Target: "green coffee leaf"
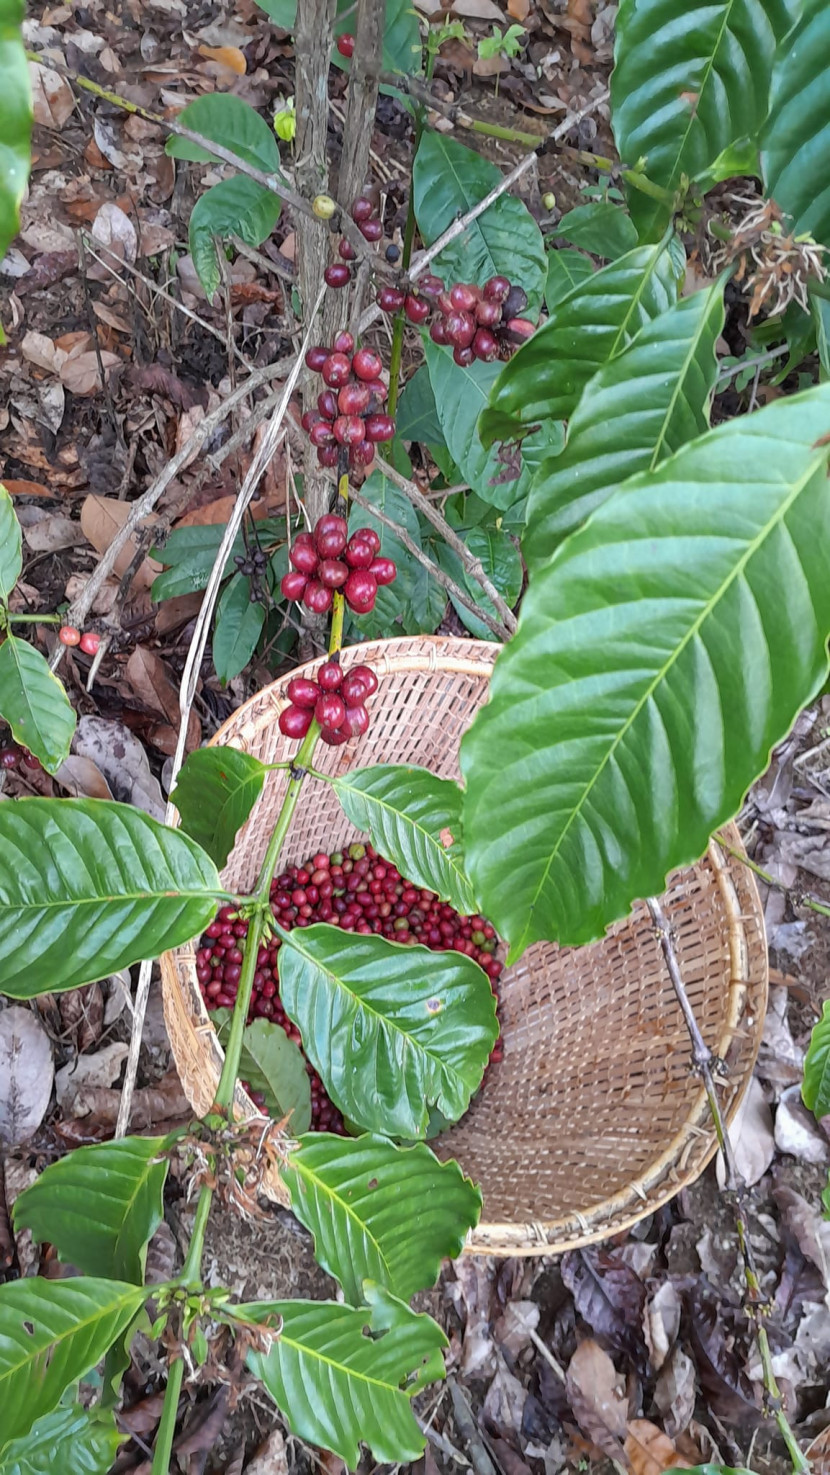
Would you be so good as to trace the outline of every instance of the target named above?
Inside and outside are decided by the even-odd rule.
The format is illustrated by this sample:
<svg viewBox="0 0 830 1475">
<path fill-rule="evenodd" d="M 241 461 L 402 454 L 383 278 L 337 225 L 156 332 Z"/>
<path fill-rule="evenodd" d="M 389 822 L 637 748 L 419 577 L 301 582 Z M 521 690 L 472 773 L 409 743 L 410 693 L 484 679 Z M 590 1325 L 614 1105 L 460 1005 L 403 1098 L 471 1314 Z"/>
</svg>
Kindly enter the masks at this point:
<svg viewBox="0 0 830 1475">
<path fill-rule="evenodd" d="M 379 587 L 374 608 L 370 614 L 352 618 L 364 638 L 388 637 L 403 631 L 411 634 L 420 633 L 423 628 L 414 617 L 412 607 L 419 581 L 419 565 L 397 535 L 370 513 L 352 503 L 349 515 L 349 533 L 360 527 L 368 527 L 377 532 L 381 542 L 381 556 L 391 558 L 397 565 L 397 577 L 392 584 Z M 422 546 L 421 532 L 417 514 L 409 499 L 379 471 L 375 471 L 363 485 L 361 495 L 381 512 L 405 530 L 418 548 Z"/>
<path fill-rule="evenodd" d="M 196 592 L 206 588 L 226 527 L 219 525 L 189 526 L 176 529 L 170 534 L 163 547 L 152 549 L 152 557 L 165 565 L 164 571 L 155 578 L 150 591 L 155 602 L 185 594 Z M 227 578 L 234 570 L 234 558 L 245 554 L 244 538 L 240 531 L 228 555 L 222 578 Z"/>
<path fill-rule="evenodd" d="M 593 262 L 579 251 L 566 248 L 561 248 L 548 253 L 548 270 L 545 291 L 545 300 L 549 313 L 565 297 L 594 273 L 595 269 Z"/>
<path fill-rule="evenodd" d="M 802 1087 L 802 1097 L 806 1106 L 819 1118 L 830 1114 L 830 1001 L 825 1001 L 821 1018 L 813 1027 L 805 1063 Z"/>
<path fill-rule="evenodd" d="M 524 344 L 502 370 L 491 391 L 490 406 L 481 417 L 478 431 L 485 446 L 497 439 L 516 439 L 528 425 L 570 418 L 586 385 L 596 371 L 623 351 L 645 324 L 660 315 L 677 299 L 675 273 L 669 252 L 660 246 L 642 246 L 590 276 L 552 308 L 548 321 Z"/>
<path fill-rule="evenodd" d="M 216 746 L 191 752 L 180 771 L 170 798 L 179 811 L 182 829 L 203 848 L 220 870 L 224 867 L 233 848 L 238 831 L 248 818 L 263 789 L 268 770 L 260 761 L 248 754 L 227 746 Z"/>
<path fill-rule="evenodd" d="M 467 368 L 457 367 L 448 349 L 437 346 L 428 337 L 425 341 L 425 356 L 438 414 L 448 448 L 464 478 L 480 497 L 499 510 L 505 510 L 529 493 L 534 465 L 561 447 L 563 440 L 562 427 L 555 423 L 529 436 L 521 451 L 504 455 L 500 447 L 485 449 L 479 436 L 478 425 L 482 412 L 487 412 L 488 400 L 500 375 L 501 365 L 477 360 Z"/>
<path fill-rule="evenodd" d="M 199 97 L 185 107 L 176 120 L 179 124 L 234 153 L 250 164 L 269 174 L 280 174 L 280 154 L 274 131 L 252 106 L 233 94 L 217 92 Z M 175 158 L 200 162 L 212 162 L 216 156 L 208 149 L 176 135 L 167 140 L 166 152 Z"/>
<path fill-rule="evenodd" d="M 3 87 L 0 93 L 0 233 L 0 261 L 19 230 L 19 208 L 25 192 L 30 164 L 30 144 L 32 125 L 32 103 L 27 61 L 21 29 L 25 13 L 24 0 L 0 0 L 0 75 L 3 79 Z M 4 579 L 0 568 L 0 597 Z M 5 341 L 0 327 L 0 342 Z"/>
<path fill-rule="evenodd" d="M 454 781 L 437 777 L 426 768 L 404 765 L 382 765 L 346 771 L 331 782 L 348 819 L 361 831 L 369 833 L 375 847 L 413 883 L 433 891 L 463 914 L 476 912 L 475 897 L 464 871 L 461 844 L 461 790 Z"/>
<path fill-rule="evenodd" d="M 0 1406 L 4 1410 L 0 1436 L 0 1452 L 16 1439 L 26 1436 L 38 1420 L 56 1408 L 65 1390 L 91 1370 L 129 1324 L 146 1297 L 143 1289 L 116 1281 L 88 1278 L 49 1280 L 32 1277 L 0 1286 Z"/>
<path fill-rule="evenodd" d="M 115 1426 L 113 1411 L 100 1408 L 86 1409 L 77 1404 L 67 1407 L 61 1407 L 37 1420 L 27 1434 L 6 1444 L 0 1455 L 0 1475 L 53 1475 L 57 1469 L 71 1470 L 72 1475 L 106 1475 L 112 1466 L 119 1448 L 128 1436 Z M 4 1437 L 0 1432 L 0 1447 Z"/>
<path fill-rule="evenodd" d="M 436 272 L 447 282 L 460 280 L 481 285 L 490 277 L 500 273 L 524 288 L 528 297 L 528 315 L 535 318 L 542 303 L 548 265 L 540 230 L 523 203 L 506 193 L 467 227 L 462 236 L 444 248 L 432 264 Z M 424 244 L 431 245 L 455 219 L 483 199 L 502 178 L 501 170 L 448 135 L 424 130 L 414 162 L 412 181 L 416 219 Z"/>
<path fill-rule="evenodd" d="M 485 912 L 516 956 L 536 938 L 576 945 L 595 939 L 639 897 L 661 893 L 668 871 L 700 857 L 713 830 L 737 812 L 748 786 L 767 765 L 769 753 L 826 678 L 830 599 L 824 554 L 830 532 L 830 497 L 827 474 L 830 386 L 822 386 L 723 425 L 688 445 L 654 471 L 630 479 L 531 577 L 517 633 L 497 661 L 489 699 L 462 741 L 464 843 L 467 868 Z"/>
<path fill-rule="evenodd" d="M 434 1283 L 443 1260 L 460 1254 L 468 1231 L 478 1223 L 482 1201 L 481 1192 L 463 1173 L 456 1162 L 440 1163 L 429 1148 L 422 1143 L 403 1149 L 381 1136 L 367 1135 L 354 1139 L 313 1132 L 302 1140 L 282 1171 L 296 1217 L 314 1234 L 316 1260 L 340 1282 L 347 1302 L 361 1303 L 364 1280 L 376 1282 L 404 1301 Z"/>
<path fill-rule="evenodd" d="M 544 563 L 567 537 L 631 475 L 651 469 L 708 428 L 709 406 L 717 375 L 716 343 L 723 325 L 723 282 L 709 288 L 686 297 L 644 327 L 626 350 L 603 366 L 588 383 L 569 424 L 567 447 L 560 456 L 544 461 L 533 481 L 522 548 L 529 569 Z"/>
<path fill-rule="evenodd" d="M 212 301 L 221 281 L 221 272 L 215 239 L 237 235 L 250 246 L 257 247 L 272 233 L 279 217 L 281 206 L 279 197 L 247 177 L 240 175 L 222 181 L 200 196 L 191 214 L 189 228 L 189 242 L 193 263 L 208 300 Z"/>
<path fill-rule="evenodd" d="M 54 675 L 44 657 L 34 646 L 9 633 L 0 647 L 0 714 L 11 728 L 14 739 L 34 754 L 50 773 L 55 773 L 68 755 L 76 724 L 76 715 L 62 684 Z"/>
<path fill-rule="evenodd" d="M 224 589 L 217 608 L 212 645 L 214 665 L 218 678 L 225 684 L 239 674 L 247 665 L 254 653 L 265 622 L 266 613 L 264 603 L 251 600 L 251 583 L 249 578 L 237 573 Z"/>
<path fill-rule="evenodd" d="M 624 209 L 606 200 L 597 200 L 571 210 L 562 217 L 554 230 L 557 236 L 605 260 L 614 260 L 636 247 L 638 243 L 637 229 Z"/>
<path fill-rule="evenodd" d="M 22 543 L 20 527 L 14 509 L 12 499 L 4 485 L 0 484 L 0 603 L 6 605 L 22 570 Z"/>
<path fill-rule="evenodd" d="M 419 1457 L 426 1443 L 410 1408 L 410 1399 L 422 1388 L 445 1374 L 441 1349 L 448 1344 L 442 1331 L 430 1317 L 419 1315 L 378 1286 L 366 1286 L 369 1310 L 327 1302 L 293 1300 L 235 1306 L 236 1318 L 263 1321 L 281 1320 L 281 1329 L 267 1354 L 248 1352 L 248 1365 L 269 1392 L 296 1436 L 336 1453 L 352 1471 L 358 1467 L 360 1443 L 365 1443 L 378 1463 L 406 1463 Z"/>
<path fill-rule="evenodd" d="M 269 1114 L 276 1120 L 291 1117 L 286 1129 L 294 1135 L 306 1132 L 311 1122 L 311 1102 L 310 1081 L 303 1056 L 298 1046 L 290 1040 L 282 1026 L 265 1019 L 256 1019 L 245 1027 L 238 1075 L 253 1091 L 264 1093 Z M 211 1018 L 223 1047 L 227 1044 L 230 1029 L 231 1011 L 223 1008 L 211 1011 Z"/>
<path fill-rule="evenodd" d="M 128 1138 L 81 1147 L 45 1168 L 33 1185 L 17 1197 L 13 1210 L 15 1230 L 29 1229 L 37 1242 L 52 1242 L 61 1258 L 85 1273 L 142 1285 L 147 1244 L 163 1219 L 163 1190 L 169 1164 L 161 1157 L 167 1139 L 159 1138 Z"/>
<path fill-rule="evenodd" d="M 279 952 L 281 999 L 288 1015 L 300 1028 L 304 1048 L 336 1106 L 362 1129 L 413 1139 L 424 1136 L 431 1104 L 453 1121 L 463 1114 L 479 1084 L 497 1033 L 494 998 L 486 974 L 466 956 L 454 952 L 436 953 L 416 945 L 397 945 L 377 936 L 354 936 L 323 924 L 288 933 Z"/>
<path fill-rule="evenodd" d="M 0 993 L 26 999 L 46 991 L 61 991 L 107 976 L 139 960 L 152 958 L 197 936 L 213 918 L 220 881 L 214 864 L 191 839 L 127 805 L 97 800 L 28 798 L 0 805 Z"/>
<path fill-rule="evenodd" d="M 819 242 L 830 245 L 830 205 L 824 185 L 830 153 L 830 14 L 824 0 L 805 0 L 803 14 L 795 27 L 780 46 L 773 66 L 770 112 L 763 131 L 761 145 L 762 171 L 766 190 L 791 219 L 795 234 L 810 232 Z"/>
<path fill-rule="evenodd" d="M 427 366 L 422 364 L 407 383 L 400 397 L 396 415 L 396 431 L 398 438 L 404 441 L 413 441 L 429 445 L 439 445 L 444 443 L 444 437 Z"/>
<path fill-rule="evenodd" d="M 490 580 L 509 606 L 513 606 L 518 598 L 523 582 L 522 561 L 512 538 L 501 528 L 483 528 L 473 527 L 465 540 L 469 549 L 478 558 Z M 474 603 L 493 617 L 499 617 L 493 603 L 465 567 L 457 553 L 446 544 L 438 544 L 436 550 L 439 563 L 469 594 Z M 469 611 L 451 591 L 449 597 L 456 612 L 467 629 L 478 638 L 492 641 L 497 638 L 483 621 Z"/>
<path fill-rule="evenodd" d="M 622 0 L 617 17 L 615 63 L 611 81 L 612 122 L 619 155 L 625 165 L 634 166 L 644 156 L 647 178 L 671 192 L 679 190 L 685 176 L 709 186 L 738 172 L 757 173 L 757 136 L 767 114 L 770 78 L 777 45 L 796 18 L 796 0 L 721 0 L 691 7 L 685 0 Z M 631 189 L 628 199 L 642 238 L 658 236 L 671 216 L 671 202 L 662 203 Z"/>
</svg>

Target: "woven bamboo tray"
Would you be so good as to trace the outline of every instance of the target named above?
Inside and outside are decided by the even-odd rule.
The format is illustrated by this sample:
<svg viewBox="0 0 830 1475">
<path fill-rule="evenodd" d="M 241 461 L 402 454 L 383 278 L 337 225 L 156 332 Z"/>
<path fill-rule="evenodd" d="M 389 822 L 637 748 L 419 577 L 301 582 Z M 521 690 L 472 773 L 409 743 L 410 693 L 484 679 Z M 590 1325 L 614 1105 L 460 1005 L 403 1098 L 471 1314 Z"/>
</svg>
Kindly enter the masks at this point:
<svg viewBox="0 0 830 1475">
<path fill-rule="evenodd" d="M 690 1044 L 646 909 L 640 906 L 601 941 L 575 951 L 537 943 L 500 980 L 505 1056 L 467 1116 L 434 1144 L 440 1157 L 454 1156 L 484 1190 L 484 1218 L 467 1246 L 474 1253 L 515 1255 L 550 1254 L 608 1237 L 654 1211 L 697 1177 L 717 1149 L 702 1085 L 690 1072 Z M 676 932 L 678 953 L 688 994 L 707 1043 L 729 1065 L 723 1103 L 727 1120 L 733 1118 L 754 1067 L 766 1007 L 767 957 L 760 901 L 750 871 L 713 843 L 703 861 L 673 875 L 663 902 Z M 484 642 L 419 637 L 364 644 L 343 653 L 343 665 L 371 662 L 380 677 L 369 732 L 358 744 L 316 750 L 315 763 L 328 773 L 352 766 L 381 762 L 420 763 L 442 776 L 456 777 L 459 740 L 485 695 L 498 647 Z M 212 1103 L 223 1057 L 196 982 L 194 946 L 190 945 L 162 957 L 165 1013 L 171 1044 L 185 1091 L 196 1112 L 205 1113 Z M 235 713 L 213 740 L 244 749 L 266 762 L 282 761 L 296 750 L 277 730 L 288 677 L 261 691 Z M 329 787 L 309 780 L 286 843 L 286 864 L 298 863 L 320 848 L 330 852 L 356 837 Z M 223 877 L 229 888 L 251 889 L 287 782 L 285 771 L 269 774 L 263 794 L 238 840 Z M 238 1087 L 237 1104 L 242 1117 L 256 1114 L 248 1096 Z M 281 1183 L 272 1182 L 269 1191 L 285 1202 Z M 726 831 L 731 846 L 741 845 L 732 825 Z"/>
</svg>

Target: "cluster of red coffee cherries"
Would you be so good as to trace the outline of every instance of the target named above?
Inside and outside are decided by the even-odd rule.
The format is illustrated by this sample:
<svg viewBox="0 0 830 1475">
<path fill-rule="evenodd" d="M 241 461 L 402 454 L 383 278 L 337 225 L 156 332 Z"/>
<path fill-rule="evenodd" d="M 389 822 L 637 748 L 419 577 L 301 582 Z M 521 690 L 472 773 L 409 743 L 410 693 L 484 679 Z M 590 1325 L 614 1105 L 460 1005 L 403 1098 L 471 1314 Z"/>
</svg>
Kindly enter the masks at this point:
<svg viewBox="0 0 830 1475">
<path fill-rule="evenodd" d="M 291 739 L 302 739 L 308 731 L 314 718 L 320 724 L 320 738 L 330 746 L 338 746 L 364 734 L 368 728 L 370 719 L 366 701 L 378 688 L 377 676 L 368 665 L 357 665 L 345 674 L 336 657 L 326 661 L 319 669 L 316 680 L 296 676 L 288 683 L 287 692 L 290 704 L 281 712 L 278 724 L 281 732 Z"/>
<path fill-rule="evenodd" d="M 515 348 L 534 333 L 534 323 L 520 315 L 527 306 L 527 296 L 522 287 L 512 284 L 505 276 L 493 276 L 482 287 L 460 282 L 446 288 L 438 276 L 424 275 L 407 292 L 395 286 L 383 285 L 377 291 L 377 303 L 384 311 L 392 313 L 402 309 L 413 324 L 422 325 L 432 316 L 429 332 L 433 343 L 452 347 L 454 360 L 460 367 L 469 367 L 476 358 L 486 362 L 509 358 Z"/>
<path fill-rule="evenodd" d="M 356 842 L 344 850 L 329 854 L 319 852 L 299 867 L 289 867 L 271 883 L 271 910 L 276 920 L 286 931 L 322 922 L 362 935 L 375 934 L 403 944 L 419 943 L 435 951 L 456 951 L 470 957 L 483 968 L 498 999 L 497 983 L 504 965 L 497 958 L 498 941 L 494 929 L 482 916 L 462 916 L 433 893 L 407 881 L 393 864 L 381 858 L 369 843 Z M 196 963 L 198 981 L 207 1009 L 235 1006 L 243 956 L 240 944 L 249 928 L 231 905 L 223 907 L 200 941 Z M 278 955 L 281 940 L 276 936 L 260 945 L 248 1019 L 264 1018 L 279 1024 L 302 1049 L 301 1033 L 284 1012 L 279 995 Z M 344 1134 L 343 1118 L 327 1096 L 319 1077 L 307 1062 L 311 1083 L 313 1128 Z M 491 1064 L 502 1060 L 503 1043 L 498 1039 L 490 1056 Z"/>
<path fill-rule="evenodd" d="M 366 196 L 361 195 L 354 202 L 351 208 L 351 216 L 365 240 L 371 244 L 377 244 L 383 237 L 383 225 L 374 203 Z M 338 254 L 341 260 L 328 266 L 324 273 L 324 280 L 330 288 L 345 288 L 351 280 L 351 269 L 349 263 L 355 259 L 356 252 L 349 240 L 344 235 L 338 242 Z M 390 246 L 386 252 L 387 260 L 393 263 L 398 260 L 400 253 L 398 247 Z"/>
<path fill-rule="evenodd" d="M 380 556 L 380 540 L 374 529 L 358 528 L 349 539 L 346 520 L 334 514 L 323 514 L 312 531 L 299 533 L 290 549 L 289 559 L 293 567 L 281 580 L 281 593 L 289 600 L 302 601 L 310 611 L 322 614 L 331 608 L 334 591 L 341 590 L 348 606 L 356 614 L 369 613 L 374 606 L 378 586 L 392 583 L 398 571 L 393 560 Z"/>
<path fill-rule="evenodd" d="M 0 747 L 0 769 L 9 770 L 22 766 L 36 771 L 42 767 L 40 760 L 27 749 L 12 741 Z"/>
<path fill-rule="evenodd" d="M 348 451 L 349 465 L 354 469 L 368 466 L 374 457 L 376 444 L 394 439 L 395 420 L 381 409 L 389 392 L 380 377 L 383 365 L 379 354 L 370 348 L 355 349 L 354 338 L 347 332 L 340 332 L 330 349 L 320 345 L 310 347 L 305 356 L 306 366 L 321 374 L 326 388 L 318 397 L 316 410 L 305 411 L 301 423 L 317 451 L 319 464 L 331 468 L 337 467 L 341 447 Z"/>
<path fill-rule="evenodd" d="M 59 629 L 58 638 L 63 644 L 69 647 L 78 646 L 84 653 L 95 656 L 100 644 L 100 636 L 93 632 L 87 632 L 81 633 L 76 627 L 65 625 Z"/>
</svg>

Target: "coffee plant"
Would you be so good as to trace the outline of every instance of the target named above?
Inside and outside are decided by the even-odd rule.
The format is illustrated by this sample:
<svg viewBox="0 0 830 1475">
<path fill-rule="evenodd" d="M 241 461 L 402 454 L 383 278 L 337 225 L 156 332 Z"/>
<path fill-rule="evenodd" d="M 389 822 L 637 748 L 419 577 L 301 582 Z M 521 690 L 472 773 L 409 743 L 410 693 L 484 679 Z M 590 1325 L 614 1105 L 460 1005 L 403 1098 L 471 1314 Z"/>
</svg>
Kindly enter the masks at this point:
<svg viewBox="0 0 830 1475">
<path fill-rule="evenodd" d="M 85 1146 L 47 1168 L 14 1205 L 15 1226 L 49 1242 L 79 1273 L 65 1280 L 28 1279 L 0 1287 L 0 1473 L 51 1468 L 63 1457 L 103 1473 L 121 1440 L 112 1415 L 131 1337 L 150 1332 L 174 1349 L 152 1475 L 168 1471 L 182 1380 L 225 1361 L 232 1343 L 298 1435 L 356 1465 L 362 1442 L 381 1463 L 414 1460 L 425 1446 L 410 1400 L 443 1370 L 444 1333 L 409 1305 L 478 1221 L 482 1196 L 454 1162 L 440 1163 L 425 1141 L 466 1111 L 491 1059 L 498 1061 L 499 938 L 513 961 L 537 939 L 586 944 L 704 850 L 828 674 L 830 387 L 824 382 L 709 427 L 729 279 L 764 313 L 757 345 L 830 370 L 822 252 L 830 243 L 827 190 L 830 11 L 816 0 L 722 0 L 694 9 L 676 0 L 621 0 L 612 86 L 612 120 L 621 166 L 590 156 L 609 187 L 561 219 L 553 248 L 524 204 L 502 191 L 419 271 L 410 249 L 416 232 L 426 248 L 500 184 L 500 171 L 449 135 L 430 131 L 420 104 L 405 250 L 387 243 L 375 201 L 362 193 L 344 211 L 325 194 L 304 203 L 331 226 L 328 290 L 355 292 L 366 260 L 378 308 L 393 320 L 391 361 L 349 333 L 310 349 L 306 366 L 323 384 L 302 425 L 331 479 L 332 509 L 304 531 L 260 527 L 257 552 L 241 542 L 228 563 L 213 656 L 223 677 L 243 668 L 261 633 L 265 609 L 222 656 L 222 609 L 238 631 L 258 578 L 275 598 L 332 619 L 328 657 L 290 685 L 279 727 L 296 744 L 285 799 L 251 893 L 229 894 L 219 873 L 263 788 L 269 767 L 229 747 L 193 752 L 177 779 L 178 830 L 117 802 L 28 798 L 0 804 L 0 990 L 16 1000 L 68 990 L 197 938 L 197 978 L 226 1050 L 212 1112 L 186 1132 Z M 360 766 L 360 744 L 384 685 L 368 664 L 341 671 L 342 639 L 435 630 L 446 599 L 429 566 L 452 574 L 457 613 L 483 639 L 495 608 L 460 555 L 413 506 L 388 472 L 409 474 L 414 444 L 470 492 L 449 496 L 446 517 L 511 608 L 528 576 L 515 634 L 498 656 L 489 699 L 462 738 L 460 785 L 415 766 Z M 236 172 L 202 194 L 189 220 L 192 258 L 210 300 L 221 281 L 217 242 L 235 235 L 256 248 L 272 233 L 287 185 L 274 128 L 240 98 L 215 94 L 188 104 L 167 147 L 177 160 L 234 156 Z M 252 1148 L 261 1139 L 344 1302 L 236 1302 L 231 1290 L 206 1288 L 201 1255 L 213 1196 L 241 1202 L 261 1185 Z M 0 706 L 16 763 L 24 750 L 53 774 L 68 751 L 75 719 L 63 689 L 35 648 L 11 630 L 22 545 L 9 496 L 0 497 Z M 0 99 L 0 248 L 12 238 L 25 179 L 29 121 L 17 0 L 0 0 L 0 49 L 12 83 Z M 199 1192 L 184 1268 L 164 1285 L 144 1285 L 145 1256 L 174 1154 Z M 296 808 L 327 783 L 364 841 L 287 868 L 281 851 Z M 156 599 L 204 587 L 219 546 L 217 529 L 185 528 L 166 541 Z M 387 0 L 383 83 L 405 95 L 423 60 L 418 18 L 403 0 Z M 830 1111 L 830 1017 L 826 1009 L 808 1054 L 804 1100 L 818 1113 Z M 330 62 L 347 69 L 356 55 L 351 5 L 338 0 Z M 312 767 L 317 740 L 350 746 L 355 762 L 331 780 Z M 424 359 L 398 399 L 403 323 L 420 331 Z M 238 1078 L 279 1125 L 236 1122 L 231 1108 Z M 687 241 L 710 261 L 710 284 L 685 292 Z M 79 1402 L 78 1384 L 105 1360 L 98 1403 Z M 93 655 L 98 636 L 63 626 L 60 639 Z M 293 0 L 267 0 L 267 14 L 290 30 Z"/>
</svg>

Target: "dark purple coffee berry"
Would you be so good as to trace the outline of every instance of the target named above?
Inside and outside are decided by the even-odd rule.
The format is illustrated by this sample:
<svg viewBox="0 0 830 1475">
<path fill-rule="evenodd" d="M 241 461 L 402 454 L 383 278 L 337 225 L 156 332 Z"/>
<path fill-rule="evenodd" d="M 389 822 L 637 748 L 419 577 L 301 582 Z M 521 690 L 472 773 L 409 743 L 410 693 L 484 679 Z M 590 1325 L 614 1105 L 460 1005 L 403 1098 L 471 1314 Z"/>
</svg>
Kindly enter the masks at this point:
<svg viewBox="0 0 830 1475">
<path fill-rule="evenodd" d="M 379 287 L 376 300 L 383 311 L 390 313 L 398 312 L 406 300 L 406 294 L 396 287 L 387 285 Z"/>
<path fill-rule="evenodd" d="M 431 309 L 427 299 L 410 294 L 406 296 L 404 309 L 406 316 L 412 324 L 419 325 L 424 323 L 429 316 Z"/>
<path fill-rule="evenodd" d="M 344 261 L 353 261 L 356 257 L 356 252 L 350 241 L 346 237 L 342 237 L 338 244 L 338 253 Z"/>
<path fill-rule="evenodd" d="M 449 343 L 449 339 L 447 335 L 446 324 L 444 318 L 436 318 L 430 326 L 429 335 L 432 341 L 440 346 L 444 346 Z"/>
<path fill-rule="evenodd" d="M 370 465 L 375 455 L 375 448 L 373 443 L 365 439 L 349 447 L 349 464 L 353 469 L 364 468 Z"/>
<path fill-rule="evenodd" d="M 348 566 L 340 560 L 325 559 L 321 563 L 318 570 L 319 581 L 327 587 L 334 589 L 342 587 L 348 578 L 349 570 Z"/>
<path fill-rule="evenodd" d="M 293 569 L 284 575 L 280 583 L 280 589 L 283 597 L 290 600 L 300 601 L 307 582 L 307 575 Z"/>
<path fill-rule="evenodd" d="M 354 568 L 350 575 L 344 588 L 345 597 L 351 609 L 356 613 L 368 613 L 373 608 L 377 591 L 377 582 L 367 568 Z"/>
<path fill-rule="evenodd" d="M 519 285 L 512 285 L 503 303 L 503 315 L 505 319 L 520 316 L 527 306 L 528 299 L 525 291 Z"/>
<path fill-rule="evenodd" d="M 479 328 L 474 337 L 472 344 L 473 352 L 478 359 L 489 363 L 497 357 L 499 348 L 498 341 L 490 330 L 485 328 Z"/>
<path fill-rule="evenodd" d="M 287 737 L 297 740 L 304 738 L 308 731 L 313 720 L 313 711 L 291 705 L 287 707 L 280 713 L 278 721 L 279 730 Z"/>
<path fill-rule="evenodd" d="M 311 534 L 307 532 L 301 532 L 295 539 L 289 554 L 289 560 L 294 567 L 304 574 L 311 574 L 317 568 L 318 556 Z"/>
<path fill-rule="evenodd" d="M 395 430 L 395 420 L 387 414 L 371 414 L 366 419 L 364 423 L 365 439 L 370 442 L 388 442 L 394 438 Z"/>
<path fill-rule="evenodd" d="M 381 239 L 383 234 L 383 226 L 379 219 L 374 218 L 361 223 L 358 228 L 368 243 L 375 243 Z"/>
<path fill-rule="evenodd" d="M 317 449 L 317 458 L 320 465 L 327 468 L 334 468 L 338 465 L 339 449 L 336 444 L 322 446 Z"/>
<path fill-rule="evenodd" d="M 364 196 L 360 196 L 354 202 L 350 212 L 353 220 L 359 224 L 373 217 L 375 213 L 375 208 L 371 200 Z"/>
<path fill-rule="evenodd" d="M 482 290 L 484 298 L 497 303 L 503 303 L 511 288 L 510 280 L 503 276 L 497 275 L 486 281 Z"/>
<path fill-rule="evenodd" d="M 498 324 L 502 317 L 502 309 L 499 303 L 484 298 L 476 304 L 475 313 L 476 320 L 481 326 L 490 328 Z"/>
<path fill-rule="evenodd" d="M 329 355 L 330 350 L 320 345 L 309 347 L 306 353 L 305 358 L 305 362 L 308 368 L 315 372 L 320 372 Z"/>
<path fill-rule="evenodd" d="M 351 279 L 351 272 L 349 266 L 344 262 L 330 264 L 324 271 L 324 280 L 329 287 L 337 289 L 346 287 Z"/>
<path fill-rule="evenodd" d="M 332 590 L 316 580 L 309 580 L 303 595 L 302 603 L 312 612 L 322 614 L 327 612 L 331 607 L 333 597 Z"/>
<path fill-rule="evenodd" d="M 453 350 L 453 358 L 455 363 L 460 367 L 467 368 L 475 361 L 475 355 L 471 346 L 460 347 L 456 346 Z"/>
<path fill-rule="evenodd" d="M 332 421 L 337 417 L 338 411 L 337 397 L 331 390 L 325 390 L 318 397 L 317 404 L 319 413 L 327 420 Z"/>
</svg>

